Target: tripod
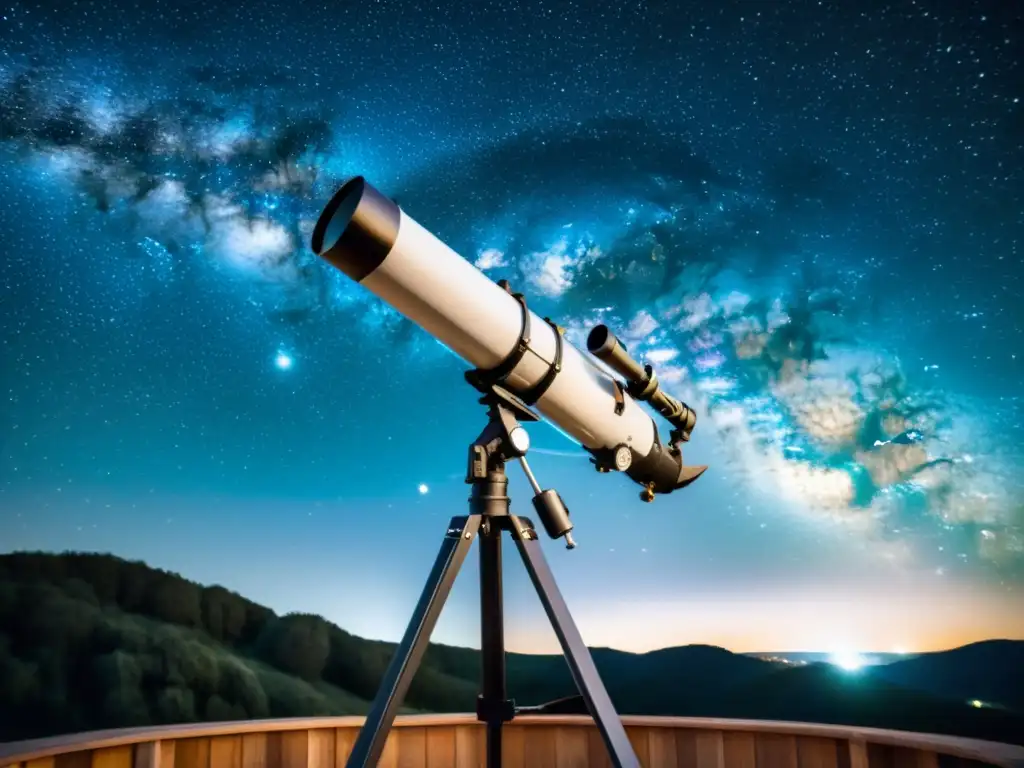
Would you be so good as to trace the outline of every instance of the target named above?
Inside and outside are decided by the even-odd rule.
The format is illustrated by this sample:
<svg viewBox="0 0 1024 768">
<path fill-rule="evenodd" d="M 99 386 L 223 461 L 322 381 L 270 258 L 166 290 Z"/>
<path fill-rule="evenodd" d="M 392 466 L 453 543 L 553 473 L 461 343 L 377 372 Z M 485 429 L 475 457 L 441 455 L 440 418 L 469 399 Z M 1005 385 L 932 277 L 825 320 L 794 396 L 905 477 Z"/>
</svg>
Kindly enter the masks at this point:
<svg viewBox="0 0 1024 768">
<path fill-rule="evenodd" d="M 600 732 L 615 768 L 640 768 L 640 764 L 588 650 L 557 587 L 531 520 L 511 514 L 504 463 L 509 459 L 519 458 L 536 495 L 532 501 L 548 533 L 553 537 L 565 536 L 568 548 L 574 547 L 566 508 L 555 490 L 541 491 L 524 458 L 530 441 L 517 420 L 536 421 L 540 419 L 525 403 L 499 386 L 491 385 L 480 402 L 488 407 L 489 423 L 470 447 L 467 480 L 472 486 L 469 515 L 451 518 L 437 557 L 402 640 L 391 661 L 347 763 L 347 768 L 376 767 L 397 711 L 420 664 L 432 632 L 460 568 L 476 536 L 480 538 L 480 559 L 482 690 L 477 700 L 477 719 L 486 724 L 486 768 L 502 767 L 502 726 L 521 712 L 538 710 L 518 707 L 507 697 L 503 621 L 501 533 L 511 534 L 559 641 L 577 687 Z"/>
</svg>

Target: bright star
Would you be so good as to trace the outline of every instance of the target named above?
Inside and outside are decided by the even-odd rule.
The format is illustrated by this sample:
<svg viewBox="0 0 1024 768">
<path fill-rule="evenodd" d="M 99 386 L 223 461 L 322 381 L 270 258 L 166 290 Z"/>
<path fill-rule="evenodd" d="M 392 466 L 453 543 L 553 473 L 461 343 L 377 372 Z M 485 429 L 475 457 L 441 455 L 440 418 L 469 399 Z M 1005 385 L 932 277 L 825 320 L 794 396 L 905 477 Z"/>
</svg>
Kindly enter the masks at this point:
<svg viewBox="0 0 1024 768">
<path fill-rule="evenodd" d="M 418 485 L 418 492 L 422 495 L 426 495 L 429 491 L 429 487 L 425 484 L 422 483 Z"/>
<path fill-rule="evenodd" d="M 279 352 L 275 359 L 275 366 L 281 370 L 289 370 L 293 364 L 293 358 L 284 352 Z"/>
</svg>

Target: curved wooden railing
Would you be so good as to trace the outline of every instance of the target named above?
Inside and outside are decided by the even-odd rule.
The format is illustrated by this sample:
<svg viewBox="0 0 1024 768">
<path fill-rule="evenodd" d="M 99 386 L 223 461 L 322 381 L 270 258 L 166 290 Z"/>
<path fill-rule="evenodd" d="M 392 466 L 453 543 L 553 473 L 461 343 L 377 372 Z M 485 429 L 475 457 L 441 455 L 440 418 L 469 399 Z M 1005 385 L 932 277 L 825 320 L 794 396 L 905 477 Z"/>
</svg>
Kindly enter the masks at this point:
<svg viewBox="0 0 1024 768">
<path fill-rule="evenodd" d="M 961 738 L 865 728 L 797 723 L 690 718 L 625 716 L 623 721 L 636 752 L 644 767 L 697 768 L 932 768 L 965 762 L 1009 768 L 1024 768 L 1024 747 Z M 297 768 L 343 768 L 363 717 L 341 717 L 253 721 L 111 730 L 0 745 L 0 768 Z M 609 765 L 602 741 L 590 716 L 520 716 L 504 727 L 503 763 L 506 768 L 597 768 Z M 397 719 L 380 762 L 381 768 L 483 768 L 484 731 L 473 715 L 404 716 Z"/>
</svg>

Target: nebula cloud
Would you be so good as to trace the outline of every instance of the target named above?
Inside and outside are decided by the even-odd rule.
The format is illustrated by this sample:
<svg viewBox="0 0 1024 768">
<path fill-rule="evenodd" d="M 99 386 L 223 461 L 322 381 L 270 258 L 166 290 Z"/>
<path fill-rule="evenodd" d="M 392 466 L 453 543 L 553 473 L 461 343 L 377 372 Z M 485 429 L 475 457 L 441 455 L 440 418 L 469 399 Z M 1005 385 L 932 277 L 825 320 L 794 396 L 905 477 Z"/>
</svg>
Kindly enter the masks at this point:
<svg viewBox="0 0 1024 768">
<path fill-rule="evenodd" d="M 320 160 L 332 149 L 333 133 L 327 122 L 314 116 L 289 114 L 266 106 L 274 87 L 288 81 L 267 76 L 258 92 L 239 89 L 247 76 L 230 72 L 214 73 L 208 68 L 192 71 L 191 98 L 157 101 L 114 99 L 104 92 L 96 93 L 36 68 L 9 74 L 0 91 L 0 140 L 46 164 L 49 173 L 59 176 L 117 228 L 137 238 L 143 253 L 152 258 L 205 258 L 215 266 L 225 266 L 267 285 L 269 301 L 295 321 L 317 308 L 326 294 L 325 279 L 305 245 Z M 195 96 L 204 87 L 207 99 Z"/>
<path fill-rule="evenodd" d="M 584 329 L 596 322 L 616 322 L 630 351 L 657 366 L 662 378 L 704 416 L 704 423 L 713 427 L 730 462 L 732 475 L 741 477 L 752 492 L 787 501 L 797 512 L 832 521 L 880 542 L 893 542 L 906 532 L 952 532 L 964 548 L 963 558 L 978 557 L 1001 567 L 1018 564 L 1024 552 L 1024 495 L 1012 469 L 1018 462 L 987 435 L 1000 434 L 1000 426 L 982 403 L 950 402 L 943 392 L 911 385 L 897 358 L 862 333 L 842 332 L 843 306 L 828 295 L 753 298 L 729 289 L 725 270 L 721 287 L 714 293 L 704 281 L 690 292 L 683 285 L 659 313 L 639 312 L 630 318 L 604 313 L 577 328 L 577 342 L 582 342 Z"/>
</svg>

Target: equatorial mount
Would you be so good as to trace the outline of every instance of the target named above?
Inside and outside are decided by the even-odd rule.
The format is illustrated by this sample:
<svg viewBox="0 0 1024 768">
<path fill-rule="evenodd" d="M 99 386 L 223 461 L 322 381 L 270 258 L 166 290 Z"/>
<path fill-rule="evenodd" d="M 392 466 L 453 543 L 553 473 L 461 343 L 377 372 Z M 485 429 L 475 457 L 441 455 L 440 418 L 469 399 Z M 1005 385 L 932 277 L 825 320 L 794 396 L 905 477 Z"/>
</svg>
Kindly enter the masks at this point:
<svg viewBox="0 0 1024 768">
<path fill-rule="evenodd" d="M 530 445 L 529 435 L 518 421 L 539 421 L 540 417 L 522 400 L 501 386 L 491 385 L 490 390 L 478 401 L 488 407 L 489 424 L 470 447 L 466 483 L 486 482 L 492 473 L 504 473 L 505 463 L 512 458 L 518 460 L 534 493 L 532 503 L 547 533 L 552 539 L 565 538 L 567 550 L 576 546 L 571 534 L 574 527 L 570 520 L 570 512 L 555 489 L 542 490 L 525 457 Z M 494 513 L 485 507 L 479 512 L 486 515 Z"/>
</svg>

